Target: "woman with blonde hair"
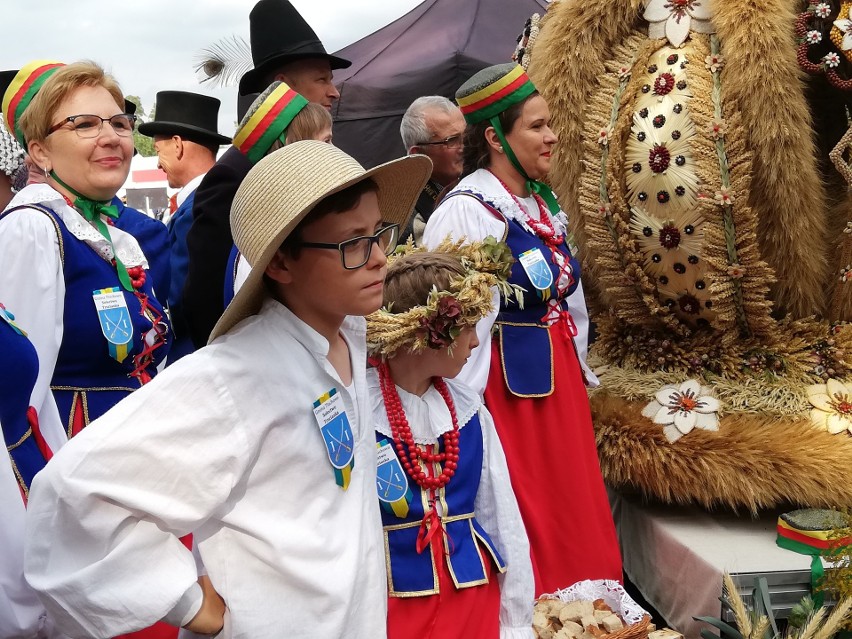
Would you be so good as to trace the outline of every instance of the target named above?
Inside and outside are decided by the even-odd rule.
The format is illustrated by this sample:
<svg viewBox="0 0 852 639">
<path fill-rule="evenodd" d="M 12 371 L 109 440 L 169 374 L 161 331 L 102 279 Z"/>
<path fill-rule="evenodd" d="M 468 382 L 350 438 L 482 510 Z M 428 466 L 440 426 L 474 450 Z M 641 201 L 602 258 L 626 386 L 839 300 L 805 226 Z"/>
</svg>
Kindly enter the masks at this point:
<svg viewBox="0 0 852 639">
<path fill-rule="evenodd" d="M 149 381 L 170 347 L 168 320 L 154 294 L 146 256 L 136 238 L 114 225 L 120 213 L 112 201 L 128 175 L 133 149 L 134 115 L 126 113 L 124 98 L 117 82 L 93 62 L 67 64 L 36 61 L 20 69 L 6 91 L 2 103 L 3 121 L 45 177 L 45 183 L 28 185 L 18 192 L 0 216 L 0 299 L 14 315 L 15 324 L 28 338 L 37 356 L 38 374 L 33 388 L 52 394 L 55 405 L 31 401 L 41 425 L 27 440 L 11 442 L 12 432 L 3 425 L 13 467 L 22 467 L 19 446 L 32 439 L 29 469 L 18 497 L 25 497 L 29 480 L 66 438 L 71 438 L 121 400 Z M 20 538 L 21 528 L 10 532 Z M 2 524 L 14 525 L 8 517 Z"/>
</svg>

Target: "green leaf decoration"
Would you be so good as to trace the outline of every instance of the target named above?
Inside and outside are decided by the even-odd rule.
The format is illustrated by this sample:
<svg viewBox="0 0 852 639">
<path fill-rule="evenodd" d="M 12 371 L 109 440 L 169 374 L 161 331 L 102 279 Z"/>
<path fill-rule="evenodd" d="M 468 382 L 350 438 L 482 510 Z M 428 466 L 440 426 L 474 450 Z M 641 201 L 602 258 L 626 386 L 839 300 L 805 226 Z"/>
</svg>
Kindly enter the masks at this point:
<svg viewBox="0 0 852 639">
<path fill-rule="evenodd" d="M 741 633 L 737 629 L 720 619 L 707 616 L 709 617 L 693 617 L 695 620 L 707 623 L 718 629 L 721 633 L 721 637 L 728 637 L 731 639 L 745 639 Z"/>
</svg>

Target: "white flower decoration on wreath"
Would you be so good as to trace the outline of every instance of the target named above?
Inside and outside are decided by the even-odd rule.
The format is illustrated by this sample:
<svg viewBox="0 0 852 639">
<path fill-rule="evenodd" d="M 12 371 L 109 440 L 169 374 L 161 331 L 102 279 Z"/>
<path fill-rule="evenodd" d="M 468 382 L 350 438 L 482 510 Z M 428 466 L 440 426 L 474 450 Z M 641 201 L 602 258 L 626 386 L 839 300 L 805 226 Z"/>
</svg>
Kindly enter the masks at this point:
<svg viewBox="0 0 852 639">
<path fill-rule="evenodd" d="M 845 51 L 852 49 L 852 8 L 847 13 L 846 17 L 841 19 L 835 20 L 833 24 L 843 35 L 844 33 L 840 48 Z"/>
<path fill-rule="evenodd" d="M 811 30 L 806 33 L 805 37 L 805 41 L 809 44 L 817 44 L 822 41 L 822 32 L 815 30 Z M 837 24 L 837 22 L 834 23 Z"/>
<path fill-rule="evenodd" d="M 831 12 L 831 8 L 829 4 L 825 3 L 818 3 L 814 9 L 814 12 L 816 16 L 823 19 L 828 18 Z"/>
<path fill-rule="evenodd" d="M 840 62 L 840 57 L 836 52 L 831 52 L 822 57 L 823 64 L 828 68 L 835 68 L 839 66 Z"/>
<path fill-rule="evenodd" d="M 830 434 L 836 434 L 846 431 L 852 434 L 852 389 L 836 379 L 830 378 L 825 385 L 820 384 L 808 386 L 806 390 L 808 401 L 814 407 L 809 414 L 814 425 L 822 429 L 826 429 Z"/>
<path fill-rule="evenodd" d="M 714 198 L 719 205 L 724 206 L 732 206 L 735 200 L 734 194 L 732 190 L 725 187 L 721 187 L 721 189 L 715 193 Z"/>
<path fill-rule="evenodd" d="M 711 15 L 708 4 L 710 0 L 647 0 L 643 16 L 649 23 L 649 38 L 667 38 L 671 45 L 677 48 L 683 44 L 691 31 L 702 33 L 714 33 L 715 31 L 710 21 Z"/>
<path fill-rule="evenodd" d="M 716 398 L 712 397 L 710 388 L 702 386 L 699 381 L 692 379 L 678 385 L 666 385 L 655 394 L 655 399 L 645 406 L 641 414 L 656 423 L 664 426 L 664 434 L 668 441 L 673 443 L 696 428 L 711 431 L 718 431 L 718 414 L 720 403 Z"/>
<path fill-rule="evenodd" d="M 712 54 L 705 57 L 705 66 L 711 73 L 715 73 L 721 70 L 724 65 L 724 56 L 721 54 Z"/>
</svg>

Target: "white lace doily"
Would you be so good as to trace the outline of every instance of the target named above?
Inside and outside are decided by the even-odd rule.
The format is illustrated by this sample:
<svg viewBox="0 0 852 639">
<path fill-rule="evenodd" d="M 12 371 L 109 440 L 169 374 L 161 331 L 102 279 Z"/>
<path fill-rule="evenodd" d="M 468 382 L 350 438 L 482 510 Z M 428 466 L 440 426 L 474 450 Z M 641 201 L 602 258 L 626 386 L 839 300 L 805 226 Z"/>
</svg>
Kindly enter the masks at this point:
<svg viewBox="0 0 852 639">
<path fill-rule="evenodd" d="M 579 601 L 593 601 L 597 599 L 603 599 L 609 607 L 623 618 L 626 623 L 631 625 L 641 621 L 644 616 L 649 614 L 631 598 L 617 581 L 609 580 L 585 580 L 550 594 L 544 595 L 540 598 L 558 599 L 564 602 Z"/>
</svg>

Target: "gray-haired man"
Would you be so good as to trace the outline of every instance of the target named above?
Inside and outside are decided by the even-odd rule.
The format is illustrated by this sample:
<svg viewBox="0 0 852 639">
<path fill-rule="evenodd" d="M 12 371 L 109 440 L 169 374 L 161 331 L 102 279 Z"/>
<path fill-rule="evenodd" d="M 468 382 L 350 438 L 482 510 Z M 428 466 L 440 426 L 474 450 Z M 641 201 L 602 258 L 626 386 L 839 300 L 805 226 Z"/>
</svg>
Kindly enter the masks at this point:
<svg viewBox="0 0 852 639">
<path fill-rule="evenodd" d="M 416 214 L 403 233 L 402 240 L 406 240 L 413 235 L 415 243 L 419 243 L 426 223 L 435 207 L 438 196 L 445 187 L 453 183 L 462 175 L 463 165 L 463 135 L 465 128 L 464 118 L 459 108 L 450 100 L 441 96 L 425 96 L 419 98 L 412 103 L 403 116 L 400 128 L 400 133 L 408 154 L 420 153 L 429 156 L 433 163 L 432 175 L 416 205 Z"/>
</svg>

